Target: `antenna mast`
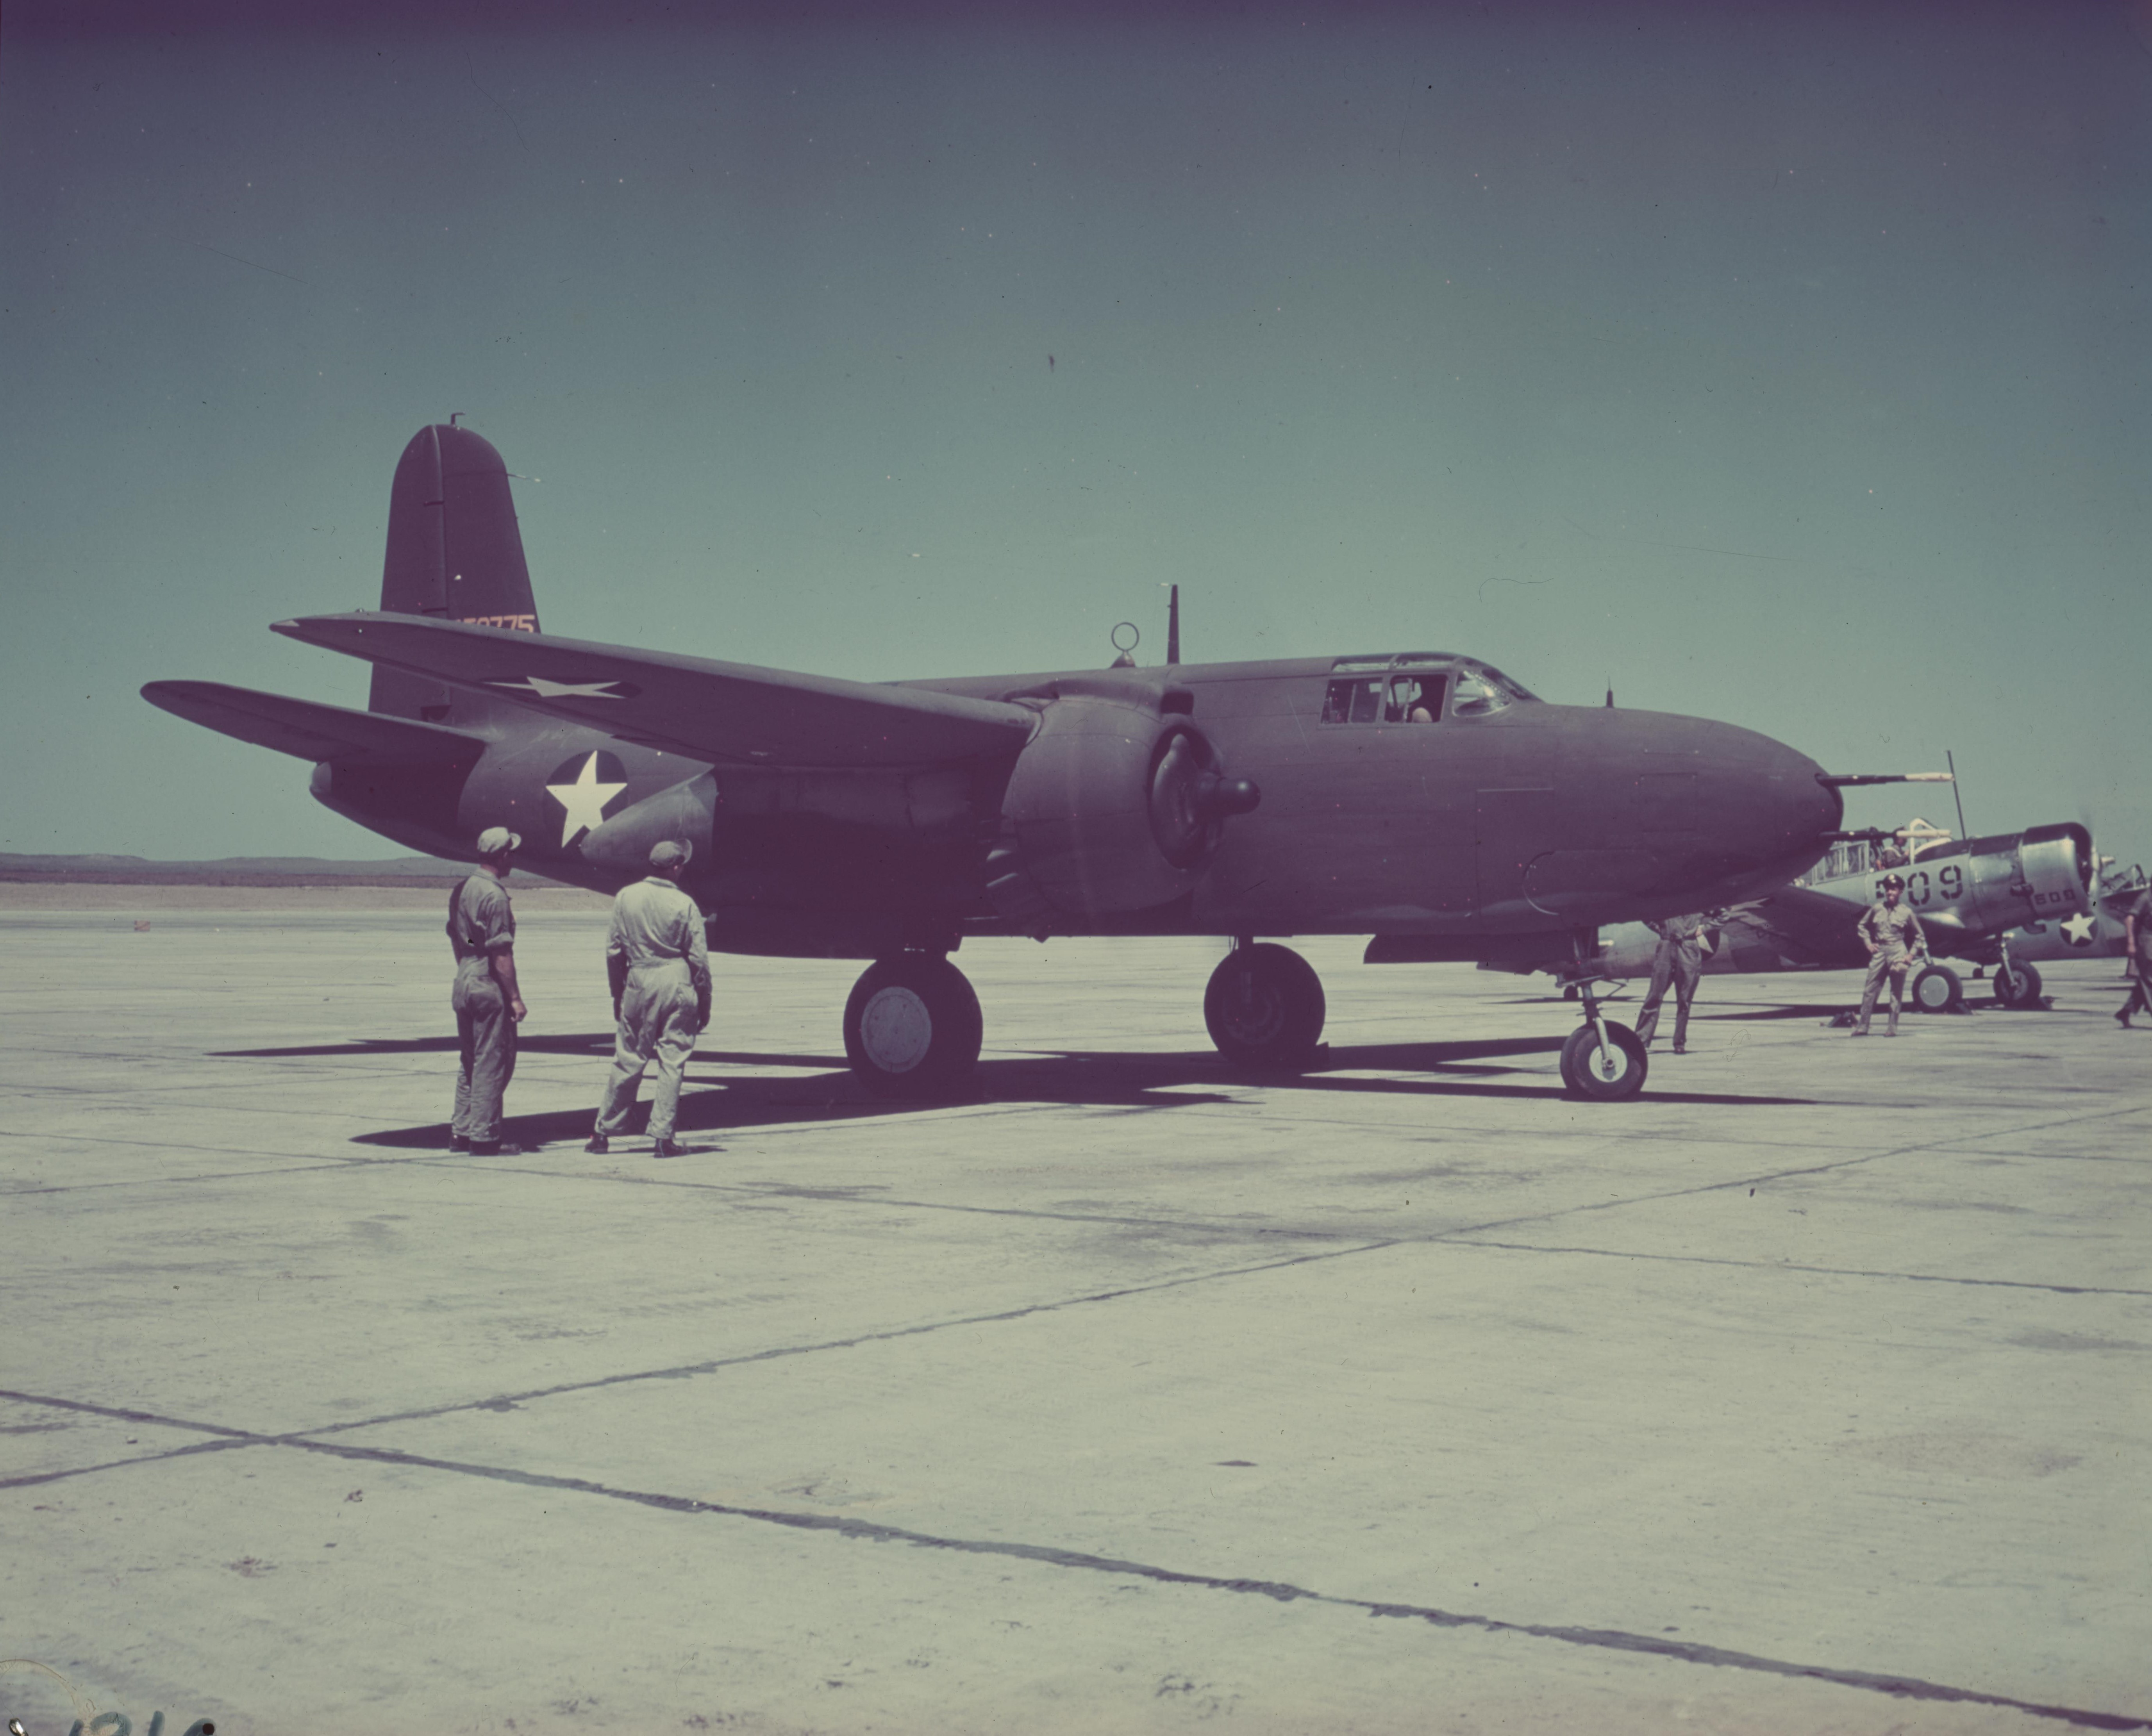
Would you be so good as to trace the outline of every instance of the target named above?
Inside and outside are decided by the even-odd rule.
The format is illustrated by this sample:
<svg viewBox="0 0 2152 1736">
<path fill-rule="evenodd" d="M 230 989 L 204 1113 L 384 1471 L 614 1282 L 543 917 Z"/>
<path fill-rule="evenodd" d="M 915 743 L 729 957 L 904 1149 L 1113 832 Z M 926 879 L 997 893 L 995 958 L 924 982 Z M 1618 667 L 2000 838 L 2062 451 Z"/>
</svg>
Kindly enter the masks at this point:
<svg viewBox="0 0 2152 1736">
<path fill-rule="evenodd" d="M 1176 582 L 1170 586 L 1168 639 L 1166 649 L 1166 662 L 1169 667 L 1177 666 L 1180 662 L 1180 617 L 1178 586 Z"/>
</svg>

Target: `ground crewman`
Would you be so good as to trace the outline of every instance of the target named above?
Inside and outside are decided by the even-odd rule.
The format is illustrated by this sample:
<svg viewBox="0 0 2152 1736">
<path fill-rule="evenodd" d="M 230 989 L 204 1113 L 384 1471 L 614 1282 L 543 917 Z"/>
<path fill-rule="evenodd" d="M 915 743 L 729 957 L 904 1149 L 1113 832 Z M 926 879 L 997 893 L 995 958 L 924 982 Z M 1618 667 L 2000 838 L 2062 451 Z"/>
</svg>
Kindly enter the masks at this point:
<svg viewBox="0 0 2152 1736">
<path fill-rule="evenodd" d="M 482 831 L 475 843 L 480 871 L 461 881 L 450 898 L 447 931 L 457 963 L 451 1000 L 457 1023 L 459 1061 L 449 1149 L 482 1155 L 519 1154 L 522 1147 L 501 1140 L 504 1093 L 515 1067 L 517 1024 L 528 1011 L 520 994 L 514 953 L 515 921 L 505 886 L 520 836 L 497 825 Z"/>
<path fill-rule="evenodd" d="M 1676 992 L 1677 1005 L 1672 1052 L 1677 1055 L 1686 1053 L 1686 1029 L 1703 960 L 1703 935 L 1710 922 L 1708 916 L 1700 913 L 1649 922 L 1645 925 L 1659 937 L 1649 989 L 1640 1011 L 1635 1033 L 1648 1050 L 1655 1033 L 1662 1003 L 1670 984 Z"/>
<path fill-rule="evenodd" d="M 654 1059 L 657 1072 L 648 1125 L 655 1157 L 678 1156 L 683 1149 L 673 1139 L 683 1069 L 710 1012 L 712 989 L 703 915 L 679 884 L 692 855 L 688 845 L 667 840 L 654 846 L 649 855 L 650 876 L 622 889 L 615 899 L 606 958 L 617 1023 L 616 1053 L 592 1136 L 585 1150 L 605 1154 L 611 1137 L 624 1131 L 644 1070 Z"/>
<path fill-rule="evenodd" d="M 2124 915 L 2126 968 L 2133 981 L 2129 996 L 2114 1017 L 2123 1028 L 2129 1028 L 2132 1013 L 2141 1008 L 2152 1011 L 2152 885 L 2137 893 L 2126 909 Z"/>
<path fill-rule="evenodd" d="M 1900 903 L 1905 883 L 1900 875 L 1891 873 L 1881 882 L 1881 898 L 1859 917 L 1855 930 L 1870 955 L 1858 1018 L 1850 1035 L 1869 1035 L 1870 1016 L 1886 975 L 1890 980 L 1891 1007 L 1886 1036 L 1896 1035 L 1907 971 L 1916 957 L 1926 955 L 1925 935 L 1916 915 Z"/>
</svg>

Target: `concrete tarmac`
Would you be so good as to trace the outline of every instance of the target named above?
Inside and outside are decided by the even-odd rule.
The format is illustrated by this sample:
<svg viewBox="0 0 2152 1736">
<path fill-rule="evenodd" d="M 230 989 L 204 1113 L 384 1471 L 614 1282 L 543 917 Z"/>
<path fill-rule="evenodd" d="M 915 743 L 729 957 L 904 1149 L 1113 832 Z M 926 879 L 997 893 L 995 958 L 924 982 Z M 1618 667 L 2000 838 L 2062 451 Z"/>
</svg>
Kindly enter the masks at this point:
<svg viewBox="0 0 2152 1736">
<path fill-rule="evenodd" d="M 1561 1095 L 1555 1053 L 1576 1014 L 1535 982 L 1454 967 L 1361 967 L 1358 942 L 1302 942 L 1330 994 L 1327 1068 L 1290 1083 L 1238 1079 L 1209 1049 L 1199 1004 L 1216 944 L 1134 941 L 967 946 L 987 1038 L 975 1101 L 916 1109 L 865 1100 L 842 1069 L 838 1014 L 856 964 L 727 959 L 682 1118 L 692 1154 L 658 1162 L 641 1138 L 584 1154 L 607 1047 L 601 901 L 525 900 L 518 954 L 531 1013 L 508 1109 L 523 1157 L 445 1154 L 454 1048 L 437 901 L 287 901 L 291 908 L 0 908 L 0 1168 L 8 1236 L 0 1428 L 0 1709 L 41 1736 L 99 1712 L 224 1732 L 1181 1732 L 1992 1733 L 2151 1728 L 2152 1029 L 2118 1030 L 2112 961 L 2048 971 L 2053 1011 L 1908 1019 L 1895 1042 L 1825 1028 L 1855 977 L 1708 977 L 1684 1058 L 1658 1048 L 1641 1100 L 1599 1106 Z"/>
</svg>

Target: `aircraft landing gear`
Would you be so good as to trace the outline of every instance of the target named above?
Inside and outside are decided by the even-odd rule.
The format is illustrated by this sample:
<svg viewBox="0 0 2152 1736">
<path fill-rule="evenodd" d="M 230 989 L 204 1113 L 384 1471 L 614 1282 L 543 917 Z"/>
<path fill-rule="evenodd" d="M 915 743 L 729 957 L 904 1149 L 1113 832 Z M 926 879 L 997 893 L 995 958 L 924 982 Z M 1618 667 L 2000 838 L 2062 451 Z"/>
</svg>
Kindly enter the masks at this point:
<svg viewBox="0 0 2152 1736">
<path fill-rule="evenodd" d="M 1917 972 L 1910 986 L 1908 998 L 1911 1008 L 1926 1013 L 1944 1013 L 1957 1011 L 1963 999 L 1962 983 L 1956 973 L 1946 967 L 1931 964 Z"/>
<path fill-rule="evenodd" d="M 923 952 L 906 952 L 876 961 L 856 980 L 843 1014 L 845 1052 L 854 1073 L 869 1090 L 881 1096 L 926 1099 L 947 1095 L 961 1087 L 976 1064 L 982 1039 L 982 1020 L 977 997 L 965 976 L 943 956 Z"/>
<path fill-rule="evenodd" d="M 2036 968 L 2030 965 L 2017 966 L 2005 955 L 1992 979 L 1992 993 L 1997 1005 L 2019 1010 L 2038 1008 L 2043 983 Z"/>
<path fill-rule="evenodd" d="M 1616 1101 L 1634 1097 L 1641 1091 L 1649 1069 L 1645 1045 L 1628 1027 L 1605 1018 L 1592 992 L 1594 983 L 1613 980 L 1602 977 L 1581 981 L 1577 984 L 1585 1023 L 1564 1043 L 1559 1068 L 1566 1090 L 1570 1096 L 1602 1101 Z"/>
<path fill-rule="evenodd" d="M 1312 1063 L 1327 1009 L 1318 975 L 1297 952 L 1276 944 L 1243 942 L 1221 961 L 1209 980 L 1203 1001 L 1206 1024 L 1216 1044 L 1230 1062 L 1254 1071 L 1288 1072 L 1302 1070 Z"/>
</svg>

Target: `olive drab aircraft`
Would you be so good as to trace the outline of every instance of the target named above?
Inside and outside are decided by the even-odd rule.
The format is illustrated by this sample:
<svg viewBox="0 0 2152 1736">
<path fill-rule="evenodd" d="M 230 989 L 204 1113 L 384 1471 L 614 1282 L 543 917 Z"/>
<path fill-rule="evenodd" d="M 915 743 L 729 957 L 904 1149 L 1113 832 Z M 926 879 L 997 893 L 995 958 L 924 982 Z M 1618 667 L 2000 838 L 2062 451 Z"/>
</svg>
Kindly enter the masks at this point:
<svg viewBox="0 0 2152 1736">
<path fill-rule="evenodd" d="M 2036 962 L 2075 956 L 2124 956 L 2123 909 L 2144 883 L 2141 869 L 2114 873 L 2114 863 L 2096 855 L 2089 830 L 2078 823 L 2048 824 L 2017 834 L 1961 839 L 1917 819 L 1896 830 L 1844 835 L 1821 860 L 1793 884 L 1720 913 L 1704 933 L 1706 972 L 1754 973 L 1789 969 L 1853 969 L 1866 966 L 1867 952 L 1855 929 L 1860 913 L 1880 897 L 1884 876 L 1895 872 L 1904 881 L 1903 902 L 1920 918 L 1930 955 L 1992 969 L 1992 998 L 2002 1007 L 2023 1009 L 2040 1007 L 2043 986 Z M 1631 977 L 1650 973 L 1657 937 L 1642 924 L 1622 924 L 1602 931 L 1597 952 L 1582 964 L 1558 967 L 1556 973 Z M 1953 1012 L 1964 1003 L 1964 982 L 1949 965 L 1930 961 L 1916 972 L 1907 988 L 1910 1004 L 1926 1013 Z"/>
<path fill-rule="evenodd" d="M 1368 935 L 1368 962 L 1485 961 L 1527 967 L 1590 956 L 1597 925 L 1738 903 L 1806 870 L 1839 835 L 1841 783 L 1795 750 L 1743 728 L 1670 714 L 1547 703 L 1485 661 L 1433 650 L 1202 665 L 1180 661 L 1177 600 L 1164 666 L 874 683 L 558 637 L 541 631 L 505 467 L 493 445 L 451 418 L 411 439 L 393 479 L 380 609 L 278 622 L 274 631 L 373 665 L 366 711 L 195 681 L 155 681 L 143 696 L 185 719 L 313 763 L 312 792 L 323 805 L 411 850 L 469 860 L 480 831 L 500 825 L 521 835 L 520 861 L 547 877 L 609 892 L 642 876 L 655 841 L 683 839 L 693 849 L 688 879 L 715 951 L 867 961 L 842 1015 L 847 1057 L 868 1086 L 891 1095 L 942 1095 L 962 1085 L 982 1046 L 980 1004 L 951 957 L 967 937 L 1205 935 L 1231 942 L 1203 996 L 1209 1033 L 1230 1061 L 1254 1069 L 1300 1069 L 1316 1060 L 1327 1002 L 1317 975 L 1280 937 Z M 1586 983 L 1584 1022 L 1563 1049 L 1561 1074 L 1572 1094 L 1611 1099 L 1637 1091 L 1647 1063 L 1632 1033 L 1606 1018 Z"/>
</svg>

